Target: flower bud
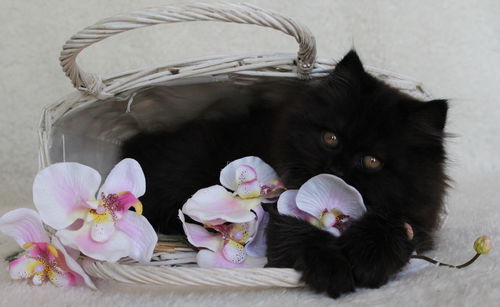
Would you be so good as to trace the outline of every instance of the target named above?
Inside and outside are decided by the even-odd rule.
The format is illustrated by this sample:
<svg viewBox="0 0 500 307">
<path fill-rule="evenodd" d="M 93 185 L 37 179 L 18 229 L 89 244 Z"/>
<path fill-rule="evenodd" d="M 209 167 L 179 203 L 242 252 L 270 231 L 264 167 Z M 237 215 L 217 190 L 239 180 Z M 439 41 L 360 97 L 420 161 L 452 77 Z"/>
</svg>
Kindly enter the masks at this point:
<svg viewBox="0 0 500 307">
<path fill-rule="evenodd" d="M 478 238 L 477 238 L 474 243 L 474 250 L 479 254 L 486 254 L 491 250 L 492 246 L 490 238 L 487 236 L 482 236 Z"/>
</svg>

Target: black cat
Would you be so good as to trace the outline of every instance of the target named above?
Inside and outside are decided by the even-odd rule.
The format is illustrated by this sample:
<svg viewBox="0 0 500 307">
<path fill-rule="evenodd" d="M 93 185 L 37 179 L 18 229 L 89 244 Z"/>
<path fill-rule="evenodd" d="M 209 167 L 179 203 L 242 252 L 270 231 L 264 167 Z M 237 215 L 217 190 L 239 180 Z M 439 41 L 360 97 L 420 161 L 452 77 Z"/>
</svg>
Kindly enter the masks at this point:
<svg viewBox="0 0 500 307">
<path fill-rule="evenodd" d="M 268 248 L 268 266 L 295 268 L 303 273 L 302 278 L 311 288 L 334 297 L 359 287 L 379 287 L 385 283 L 407 263 L 412 252 L 427 250 L 433 246 L 432 235 L 437 226 L 447 180 L 444 170 L 446 157 L 443 142 L 448 102 L 441 100 L 422 102 L 401 93 L 366 73 L 356 53 L 352 50 L 338 64 L 333 72 L 326 78 L 312 82 L 298 81 L 276 82 L 251 86 L 217 101 L 197 118 L 186 123 L 172 131 L 140 134 L 126 142 L 123 148 L 123 156 L 135 158 L 142 166 L 146 175 L 148 191 L 142 199 L 145 215 L 155 227 L 166 233 L 182 233 L 181 223 L 176 218 L 178 210 L 196 190 L 218 183 L 219 172 L 228 162 L 249 155 L 258 156 L 275 168 L 288 188 L 297 188 L 310 178 L 321 173 L 335 174 L 357 189 L 363 197 L 368 212 L 361 219 L 356 221 L 338 238 L 304 221 L 281 215 L 272 210 L 267 232 Z M 404 223 L 413 226 L 414 238 L 410 241 Z"/>
</svg>

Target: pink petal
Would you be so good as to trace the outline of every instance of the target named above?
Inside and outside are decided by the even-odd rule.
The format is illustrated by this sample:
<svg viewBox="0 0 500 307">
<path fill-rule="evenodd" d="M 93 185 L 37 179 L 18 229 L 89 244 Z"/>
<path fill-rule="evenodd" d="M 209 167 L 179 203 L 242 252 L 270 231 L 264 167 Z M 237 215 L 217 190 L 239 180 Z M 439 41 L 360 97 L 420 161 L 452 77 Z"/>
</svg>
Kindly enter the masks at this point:
<svg viewBox="0 0 500 307">
<path fill-rule="evenodd" d="M 96 290 L 96 288 L 94 284 L 90 278 L 76 260 L 78 258 L 73 258 L 68 252 L 68 251 L 56 237 L 52 237 L 52 243 L 62 255 L 59 259 L 63 259 L 63 262 L 59 260 L 59 264 L 64 270 L 75 273 L 79 277 L 76 281 L 77 283 L 80 278 L 89 288 Z"/>
<path fill-rule="evenodd" d="M 230 222 L 237 223 L 244 223 L 252 220 L 256 217 L 250 210 L 261 204 L 258 198 L 245 200 L 235 197 L 222 186 L 215 185 L 204 189 L 198 190 L 183 206 L 182 211 L 189 216 L 197 221 L 204 222 L 220 219 Z"/>
<path fill-rule="evenodd" d="M 127 192 L 118 193 L 117 195 L 118 201 L 121 207 L 116 211 L 115 211 L 120 217 L 132 207 L 134 207 L 137 214 L 141 215 L 142 213 L 142 203 L 135 197 L 133 193 L 126 191 Z"/>
<path fill-rule="evenodd" d="M 34 203 L 44 223 L 56 229 L 62 229 L 70 225 L 78 218 L 84 218 L 89 208 L 87 201 L 95 199 L 95 194 L 100 184 L 101 178 L 98 172 L 87 166 L 77 163 L 67 162 L 69 163 L 56 163 L 40 171 L 35 178 L 33 185 L 33 197 Z"/>
<path fill-rule="evenodd" d="M 16 280 L 19 279 L 23 279 L 31 277 L 34 273 L 32 269 L 34 266 L 38 261 L 25 255 L 22 256 L 10 262 L 8 268 L 11 278 Z"/>
<path fill-rule="evenodd" d="M 103 261 L 115 262 L 121 258 L 130 255 L 132 246 L 130 240 L 127 235 L 120 231 L 115 231 L 108 241 L 104 242 L 97 242 L 92 239 L 91 234 L 91 223 L 84 223 L 82 227 L 76 231 L 72 231 L 64 229 L 56 232 L 56 236 L 60 239 L 61 243 L 70 247 L 79 249 L 84 254 L 95 259 Z"/>
<path fill-rule="evenodd" d="M 122 219 L 118 220 L 116 224 L 116 229 L 126 235 L 129 239 L 131 246 L 131 250 L 128 256 L 137 261 L 142 262 L 148 262 L 150 261 L 155 247 L 158 240 L 157 234 L 146 218 L 131 211 L 126 211 Z"/>
<path fill-rule="evenodd" d="M 248 255 L 256 257 L 265 257 L 267 248 L 266 235 L 266 229 L 269 219 L 269 214 L 262 209 L 262 206 L 259 206 L 254 210 L 257 214 L 256 230 L 251 239 L 246 245 L 246 251 Z"/>
<path fill-rule="evenodd" d="M 347 184 L 340 178 L 330 174 L 320 174 L 310 179 L 301 186 L 296 197 L 297 208 L 317 218 L 319 218 L 322 213 L 325 209 L 329 211 L 335 208 L 354 219 L 356 219 L 366 212 L 362 197 L 357 190 Z"/>
<path fill-rule="evenodd" d="M 234 161 L 230 163 L 224 168 L 222 170 L 220 174 L 220 180 L 221 184 L 232 191 L 236 191 L 238 187 L 238 183 L 236 179 L 238 172 L 238 168 L 243 165 L 247 168 L 251 168 L 256 174 L 257 179 L 260 184 L 264 185 L 280 179 L 272 167 L 259 158 L 254 156 L 249 156 Z"/>
<path fill-rule="evenodd" d="M 101 188 L 99 194 L 102 192 L 105 194 L 115 194 L 126 191 L 130 192 L 137 198 L 141 197 L 145 193 L 146 189 L 145 177 L 142 169 L 138 162 L 134 159 L 126 158 L 121 161 L 112 169 Z"/>
<path fill-rule="evenodd" d="M 181 210 L 179 210 L 179 218 L 182 222 L 183 228 L 189 242 L 193 245 L 197 247 L 201 247 L 210 249 L 211 251 L 215 251 L 219 250 L 223 242 L 220 234 L 215 233 L 211 233 L 203 227 L 199 225 L 194 224 L 185 222 L 185 218 Z"/>
<path fill-rule="evenodd" d="M 281 194 L 278 200 L 277 205 L 278 211 L 280 214 L 287 215 L 306 220 L 310 219 L 311 215 L 301 210 L 297 207 L 296 198 L 299 190 L 287 190 Z"/>
<path fill-rule="evenodd" d="M 40 217 L 36 211 L 25 208 L 19 208 L 6 213 L 0 219 L 0 232 L 5 234 L 14 238 L 20 247 L 29 242 L 49 242 L 49 239 L 45 230 L 43 227 Z"/>
<path fill-rule="evenodd" d="M 58 254 L 58 252 L 56 248 L 49 243 L 39 243 L 29 244 L 32 246 L 27 247 L 27 251 L 26 255 L 32 258 L 40 259 L 44 259 L 49 262 L 55 262 L 57 258 Z"/>
</svg>

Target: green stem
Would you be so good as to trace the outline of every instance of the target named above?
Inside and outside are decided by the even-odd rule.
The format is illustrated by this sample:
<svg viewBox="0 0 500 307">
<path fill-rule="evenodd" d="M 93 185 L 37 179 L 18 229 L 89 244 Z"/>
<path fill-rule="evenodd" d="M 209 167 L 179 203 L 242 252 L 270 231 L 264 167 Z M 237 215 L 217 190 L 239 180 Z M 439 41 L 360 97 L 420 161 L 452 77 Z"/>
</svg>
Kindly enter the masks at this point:
<svg viewBox="0 0 500 307">
<path fill-rule="evenodd" d="M 477 260 L 477 258 L 481 255 L 478 253 L 468 261 L 460 265 L 457 265 L 457 266 L 444 263 L 442 263 L 431 258 L 423 255 L 414 255 L 410 256 L 411 258 L 420 259 L 424 260 L 437 265 L 440 266 L 445 266 L 447 267 L 460 269 L 468 266 Z"/>
</svg>

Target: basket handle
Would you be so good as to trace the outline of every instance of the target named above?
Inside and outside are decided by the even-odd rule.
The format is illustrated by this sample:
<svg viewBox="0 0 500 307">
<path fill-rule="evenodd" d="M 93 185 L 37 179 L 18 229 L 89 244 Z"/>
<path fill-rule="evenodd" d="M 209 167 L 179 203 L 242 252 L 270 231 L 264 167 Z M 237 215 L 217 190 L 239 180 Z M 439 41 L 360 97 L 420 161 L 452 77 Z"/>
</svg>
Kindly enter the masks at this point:
<svg viewBox="0 0 500 307">
<path fill-rule="evenodd" d="M 100 21 L 95 24 L 84 29 L 71 37 L 63 46 L 59 60 L 64 72 L 72 82 L 75 88 L 95 96 L 101 99 L 114 96 L 106 91 L 106 86 L 100 77 L 94 74 L 86 72 L 80 69 L 76 62 L 76 58 L 83 49 L 110 36 L 135 29 L 160 24 L 194 21 L 218 21 L 256 25 L 273 28 L 294 37 L 299 44 L 297 61 L 299 78 L 307 78 L 312 69 L 316 56 L 316 47 L 314 37 L 307 27 L 277 13 L 248 4 L 241 3 L 237 4 L 225 3 L 212 4 L 202 3 L 194 3 L 186 5 L 171 5 L 136 11 L 125 15 L 118 15 Z"/>
</svg>

